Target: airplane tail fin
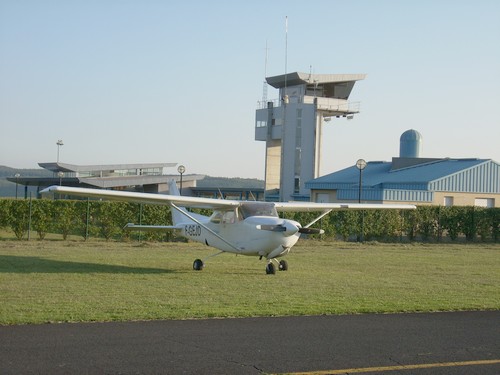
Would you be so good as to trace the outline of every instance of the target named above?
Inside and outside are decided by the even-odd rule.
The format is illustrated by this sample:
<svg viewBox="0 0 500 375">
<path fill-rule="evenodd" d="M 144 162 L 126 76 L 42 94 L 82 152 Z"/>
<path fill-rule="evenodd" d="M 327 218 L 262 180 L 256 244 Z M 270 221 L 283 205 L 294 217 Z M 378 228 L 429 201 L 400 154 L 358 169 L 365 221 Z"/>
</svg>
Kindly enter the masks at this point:
<svg viewBox="0 0 500 375">
<path fill-rule="evenodd" d="M 168 183 L 169 191 L 169 195 L 180 196 L 180 193 L 178 188 L 177 187 L 176 181 L 174 179 L 170 179 Z"/>
<path fill-rule="evenodd" d="M 185 208 L 181 206 L 177 206 L 177 209 L 171 206 L 171 211 L 173 226 L 178 227 L 182 226 L 182 225 L 191 223 L 195 223 L 189 216 L 194 218 L 199 221 L 204 222 L 209 220 L 209 217 L 191 212 L 188 212 Z M 180 196 L 179 188 L 177 188 L 176 181 L 172 179 L 168 182 L 169 188 L 169 195 Z M 183 214 L 182 212 L 189 214 L 187 215 Z"/>
<path fill-rule="evenodd" d="M 171 212 L 173 225 L 176 226 L 182 223 L 189 221 L 185 215 L 184 215 L 176 209 L 172 207 L 171 208 Z M 179 196 L 180 194 L 179 190 L 177 187 L 176 181 L 172 179 L 168 182 L 169 188 L 169 193 L 170 195 Z M 183 207 L 179 207 L 182 211 L 186 211 L 187 210 Z"/>
</svg>

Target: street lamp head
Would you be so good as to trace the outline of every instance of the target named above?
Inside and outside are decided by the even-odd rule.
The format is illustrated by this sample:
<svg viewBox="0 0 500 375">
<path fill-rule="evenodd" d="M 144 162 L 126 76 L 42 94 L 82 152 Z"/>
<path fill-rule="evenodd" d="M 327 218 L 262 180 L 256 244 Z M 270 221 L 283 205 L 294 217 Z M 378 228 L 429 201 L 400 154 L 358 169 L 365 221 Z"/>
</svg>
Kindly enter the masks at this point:
<svg viewBox="0 0 500 375">
<path fill-rule="evenodd" d="M 366 168 L 367 164 L 367 162 L 363 159 L 358 159 L 356 163 L 356 167 L 360 170 L 362 170 Z"/>
<path fill-rule="evenodd" d="M 185 173 L 186 168 L 185 167 L 184 165 L 180 165 L 177 169 L 178 173 L 182 174 Z"/>
<path fill-rule="evenodd" d="M 14 177 L 17 179 L 18 178 L 21 176 L 19 173 L 16 173 Z"/>
<path fill-rule="evenodd" d="M 63 141 L 60 139 L 56 142 L 57 148 L 57 163 L 59 163 L 59 159 L 60 147 L 61 146 L 63 145 Z"/>
</svg>

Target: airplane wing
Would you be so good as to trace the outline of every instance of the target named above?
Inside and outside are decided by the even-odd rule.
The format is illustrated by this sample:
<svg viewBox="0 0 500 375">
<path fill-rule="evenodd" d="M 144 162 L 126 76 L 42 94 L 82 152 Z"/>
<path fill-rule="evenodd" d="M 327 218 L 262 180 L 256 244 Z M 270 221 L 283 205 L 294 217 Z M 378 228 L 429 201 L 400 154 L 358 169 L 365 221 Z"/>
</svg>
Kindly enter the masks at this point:
<svg viewBox="0 0 500 375">
<path fill-rule="evenodd" d="M 194 197 L 158 194 L 110 190 L 106 190 L 86 188 L 81 188 L 62 186 L 52 186 L 45 189 L 40 192 L 42 194 L 52 193 L 65 194 L 72 196 L 99 198 L 109 200 L 121 201 L 138 203 L 168 205 L 173 204 L 185 207 L 216 209 L 225 209 L 239 206 L 241 202 L 233 200 L 228 200 Z"/>
<path fill-rule="evenodd" d="M 312 212 L 336 210 L 345 210 L 349 209 L 354 210 L 387 209 L 416 209 L 416 205 L 404 204 L 377 204 L 355 203 L 326 203 L 304 202 L 276 202 L 275 206 L 278 212 Z"/>
<path fill-rule="evenodd" d="M 70 187 L 64 186 L 52 186 L 45 189 L 40 192 L 42 194 L 52 193 L 65 194 L 72 196 L 99 198 L 109 200 L 122 201 L 138 203 L 168 205 L 173 204 L 185 207 L 213 209 L 227 209 L 240 206 L 243 201 L 233 200 L 228 200 L 183 196 L 160 194 L 133 192 Z M 403 204 L 376 204 L 342 203 L 290 202 L 274 202 L 276 209 L 280 212 L 314 212 L 351 209 L 359 210 L 376 209 L 415 209 L 415 205 Z"/>
</svg>

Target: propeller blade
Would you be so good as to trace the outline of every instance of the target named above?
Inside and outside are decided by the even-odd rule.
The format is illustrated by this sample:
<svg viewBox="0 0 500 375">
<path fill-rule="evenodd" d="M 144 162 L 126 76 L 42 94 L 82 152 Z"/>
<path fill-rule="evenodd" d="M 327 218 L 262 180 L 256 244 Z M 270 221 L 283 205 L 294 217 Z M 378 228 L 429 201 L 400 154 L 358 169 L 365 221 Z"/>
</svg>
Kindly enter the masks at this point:
<svg viewBox="0 0 500 375">
<path fill-rule="evenodd" d="M 301 227 L 300 229 L 299 227 L 299 233 L 304 234 L 323 234 L 324 232 L 324 230 L 316 228 L 305 227 Z"/>
</svg>

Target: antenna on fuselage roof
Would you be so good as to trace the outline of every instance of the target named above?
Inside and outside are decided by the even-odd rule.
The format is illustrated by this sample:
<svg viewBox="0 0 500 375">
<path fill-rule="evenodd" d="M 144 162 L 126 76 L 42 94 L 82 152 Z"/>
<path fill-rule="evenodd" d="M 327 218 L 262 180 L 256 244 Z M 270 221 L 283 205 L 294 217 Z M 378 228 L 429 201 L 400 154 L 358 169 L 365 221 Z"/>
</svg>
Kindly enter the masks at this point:
<svg viewBox="0 0 500 375">
<path fill-rule="evenodd" d="M 252 199 L 254 200 L 252 201 L 257 201 L 257 200 L 252 191 L 249 191 L 250 194 Z"/>
<path fill-rule="evenodd" d="M 220 199 L 224 200 L 225 198 L 220 188 L 218 188 L 219 196 L 220 194 Z"/>
</svg>

